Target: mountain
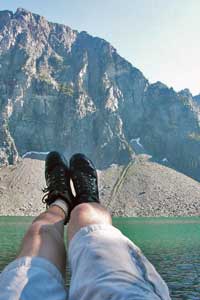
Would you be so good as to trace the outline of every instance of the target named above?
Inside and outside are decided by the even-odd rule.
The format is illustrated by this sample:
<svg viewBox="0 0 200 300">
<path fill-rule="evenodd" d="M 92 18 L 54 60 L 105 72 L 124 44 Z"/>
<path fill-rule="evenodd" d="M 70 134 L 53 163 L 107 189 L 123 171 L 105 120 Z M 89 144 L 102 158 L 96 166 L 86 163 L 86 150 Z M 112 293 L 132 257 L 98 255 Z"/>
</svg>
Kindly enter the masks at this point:
<svg viewBox="0 0 200 300">
<path fill-rule="evenodd" d="M 200 192 L 199 183 L 192 179 L 176 171 L 162 165 L 148 161 L 144 155 L 139 155 L 135 161 L 132 161 L 125 167 L 114 165 L 105 170 L 98 171 L 100 198 L 102 202 L 114 216 L 199 216 L 200 212 Z M 45 185 L 44 174 L 44 161 L 35 159 L 25 158 L 14 165 L 5 166 L 0 169 L 0 215 L 37 215 L 44 210 L 45 206 L 41 201 L 43 196 L 42 189 Z"/>
<path fill-rule="evenodd" d="M 178 93 L 160 82 L 150 84 L 143 74 L 118 54 L 115 48 L 104 40 L 90 35 L 86 32 L 78 32 L 66 26 L 49 22 L 45 18 L 22 9 L 18 9 L 15 13 L 8 11 L 0 11 L 0 165 L 15 163 L 23 155 L 32 151 L 41 153 L 56 149 L 62 152 L 68 157 L 75 152 L 84 152 L 93 160 L 99 169 L 107 168 L 114 163 L 125 165 L 138 154 L 145 153 L 151 155 L 153 159 L 176 169 L 196 179 L 200 179 L 200 128 L 199 124 L 200 116 L 200 106 L 187 89 Z"/>
</svg>

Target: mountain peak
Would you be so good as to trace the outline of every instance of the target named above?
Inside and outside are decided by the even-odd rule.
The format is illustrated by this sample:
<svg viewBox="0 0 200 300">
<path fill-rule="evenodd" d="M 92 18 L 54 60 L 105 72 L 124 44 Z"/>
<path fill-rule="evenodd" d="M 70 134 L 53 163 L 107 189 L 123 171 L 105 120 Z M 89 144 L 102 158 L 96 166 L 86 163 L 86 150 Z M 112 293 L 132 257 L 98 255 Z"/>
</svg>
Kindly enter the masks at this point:
<svg viewBox="0 0 200 300">
<path fill-rule="evenodd" d="M 156 82 L 152 84 L 151 83 L 151 87 L 159 89 L 168 89 L 168 86 L 161 82 L 162 81 L 158 81 Z"/>
<path fill-rule="evenodd" d="M 93 37 L 84 31 L 80 33 L 64 25 L 48 22 L 44 17 L 30 12 L 23 8 L 18 8 L 14 14 L 9 11 L 0 12 L 0 89 L 1 93 L 0 102 L 0 164 L 12 163 L 16 161 L 18 156 L 30 151 L 45 152 L 54 149 L 62 152 L 68 157 L 77 152 L 83 152 L 89 156 L 99 168 L 104 168 L 114 163 L 125 164 L 141 151 L 131 141 L 137 138 L 147 154 L 151 155 L 155 159 L 162 162 L 165 157 L 171 166 L 195 178 L 200 178 L 200 162 L 199 157 L 200 137 L 199 114 L 190 97 L 182 97 L 172 89 L 160 82 L 149 85 L 143 74 L 117 53 L 110 43 L 100 38 Z"/>
<path fill-rule="evenodd" d="M 6 15 L 10 14 L 8 15 L 13 15 L 13 12 L 9 10 L 3 10 L 1 11 L 0 12 L 0 16 Z"/>
<path fill-rule="evenodd" d="M 39 22 L 44 19 L 47 24 L 47 20 L 42 16 L 38 14 L 32 13 L 32 12 L 20 7 L 18 8 L 17 9 L 14 15 L 14 17 L 17 19 L 24 20 L 25 22 L 34 21 Z"/>
<path fill-rule="evenodd" d="M 8 10 L 3 10 L 5 11 L 0 11 L 0 29 L 2 29 L 10 20 L 10 18 L 11 20 L 13 16 L 13 12 Z"/>
<path fill-rule="evenodd" d="M 21 7 L 17 8 L 17 9 L 15 13 L 16 14 L 33 14 L 31 12 Z"/>
<path fill-rule="evenodd" d="M 178 92 L 178 94 L 182 95 L 183 96 L 191 97 L 192 95 L 191 91 L 187 88 L 184 89 Z"/>
</svg>

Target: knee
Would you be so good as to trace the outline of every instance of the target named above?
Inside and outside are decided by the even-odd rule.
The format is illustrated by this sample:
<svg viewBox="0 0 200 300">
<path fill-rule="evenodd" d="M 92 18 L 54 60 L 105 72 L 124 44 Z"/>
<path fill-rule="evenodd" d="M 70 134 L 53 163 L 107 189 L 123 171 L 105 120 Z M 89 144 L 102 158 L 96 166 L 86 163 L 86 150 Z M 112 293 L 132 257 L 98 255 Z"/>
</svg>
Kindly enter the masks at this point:
<svg viewBox="0 0 200 300">
<path fill-rule="evenodd" d="M 100 224 L 112 224 L 112 220 L 110 215 L 106 209 L 104 207 L 97 203 L 83 203 L 79 205 L 78 205 L 72 210 L 69 223 L 68 230 L 68 237 L 69 243 L 73 237 L 81 228 L 89 225 Z"/>
<path fill-rule="evenodd" d="M 39 227 L 39 224 L 46 223 L 44 224 L 49 224 L 53 223 L 51 221 L 51 215 L 48 211 L 48 214 L 47 212 L 43 212 L 34 219 L 32 224 L 33 224 L 37 223 Z"/>
<path fill-rule="evenodd" d="M 78 205 L 72 210 L 70 218 L 70 220 L 71 223 L 85 223 L 86 225 L 92 223 L 111 223 L 111 217 L 108 211 L 101 205 L 97 203 L 83 203 Z"/>
<path fill-rule="evenodd" d="M 83 203 L 81 204 L 80 204 L 74 207 L 74 208 L 71 213 L 71 219 L 76 219 L 81 217 L 86 214 L 91 214 L 94 209 L 92 204 L 87 203 Z"/>
<path fill-rule="evenodd" d="M 27 232 L 25 236 L 25 239 L 28 240 L 37 241 L 52 240 L 57 243 L 63 244 L 64 243 L 63 240 L 62 235 L 59 231 L 54 224 L 49 224 L 38 220 L 33 223 L 32 224 Z"/>
<path fill-rule="evenodd" d="M 40 236 L 49 231 L 48 230 L 49 225 L 46 225 L 42 222 L 35 220 L 37 221 L 33 222 L 28 231 L 28 236 L 31 237 L 36 236 Z"/>
</svg>

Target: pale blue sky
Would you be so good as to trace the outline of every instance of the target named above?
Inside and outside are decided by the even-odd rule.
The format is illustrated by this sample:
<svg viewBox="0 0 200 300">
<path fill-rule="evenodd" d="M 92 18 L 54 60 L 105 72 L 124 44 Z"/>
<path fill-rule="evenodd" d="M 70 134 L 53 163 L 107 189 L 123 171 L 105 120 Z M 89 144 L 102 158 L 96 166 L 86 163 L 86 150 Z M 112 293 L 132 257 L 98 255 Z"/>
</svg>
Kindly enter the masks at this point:
<svg viewBox="0 0 200 300">
<path fill-rule="evenodd" d="M 150 82 L 161 81 L 177 91 L 188 87 L 194 94 L 200 93 L 200 0 L 56 0 L 1 0 L 0 5 L 0 10 L 7 9 L 15 11 L 17 7 L 22 7 L 45 16 L 48 20 L 65 24 L 80 31 L 84 30 L 93 35 L 101 37 L 107 40 L 117 49 L 118 53 L 129 61 L 135 66 L 140 69 Z"/>
</svg>

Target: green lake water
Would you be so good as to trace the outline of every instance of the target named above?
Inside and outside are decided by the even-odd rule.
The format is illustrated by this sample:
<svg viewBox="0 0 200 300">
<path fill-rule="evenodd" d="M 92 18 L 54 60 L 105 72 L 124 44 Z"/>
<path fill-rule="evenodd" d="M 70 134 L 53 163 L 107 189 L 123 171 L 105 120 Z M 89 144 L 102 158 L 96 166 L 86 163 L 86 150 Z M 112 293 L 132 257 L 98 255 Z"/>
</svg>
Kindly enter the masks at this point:
<svg viewBox="0 0 200 300">
<path fill-rule="evenodd" d="M 114 225 L 118 228 L 141 248 L 143 252 L 153 264 L 168 284 L 170 290 L 171 296 L 173 300 L 200 300 L 200 217 L 183 217 L 175 218 L 113 218 Z M 15 258 L 24 233 L 33 218 L 27 217 L 0 217 L 0 271 L 11 261 Z"/>
</svg>

